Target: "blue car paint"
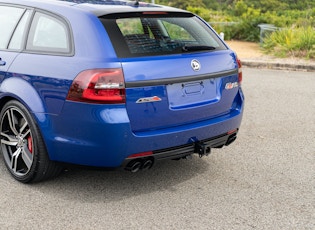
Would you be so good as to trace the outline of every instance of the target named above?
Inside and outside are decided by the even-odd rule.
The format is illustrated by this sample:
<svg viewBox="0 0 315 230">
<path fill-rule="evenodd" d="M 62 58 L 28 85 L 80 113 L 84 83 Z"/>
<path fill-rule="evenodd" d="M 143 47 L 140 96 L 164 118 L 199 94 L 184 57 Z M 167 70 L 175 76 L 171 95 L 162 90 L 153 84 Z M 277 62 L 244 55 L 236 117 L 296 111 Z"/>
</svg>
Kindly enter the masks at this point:
<svg viewBox="0 0 315 230">
<path fill-rule="evenodd" d="M 132 132 L 127 113 L 124 106 L 109 106 L 85 105 L 78 103 L 66 102 L 62 116 L 51 116 L 51 120 L 55 133 L 43 132 L 50 154 L 52 151 L 51 159 L 65 162 L 69 162 L 77 164 L 104 167 L 116 167 L 121 165 L 124 159 L 133 154 L 141 152 L 156 150 L 189 143 L 192 138 L 199 140 L 203 140 L 212 136 L 217 136 L 239 127 L 241 121 L 243 108 L 240 103 L 243 97 L 240 90 L 236 99 L 238 102 L 236 107 L 228 114 L 212 119 L 170 128 L 136 133 Z M 114 116 L 120 118 L 116 120 L 110 118 Z M 78 114 L 76 117 L 72 114 Z"/>
<path fill-rule="evenodd" d="M 26 76 L 20 76 L 17 74 L 8 74 L 8 77 L 3 80 L 0 87 L 0 91 L 2 95 L 2 97 L 7 96 L 11 96 L 19 100 L 22 100 L 27 107 L 32 111 L 42 112 L 45 111 L 43 100 L 41 100 L 39 92 L 35 90 L 34 86 L 31 85 L 29 81 L 24 78 L 29 78 Z"/>
<path fill-rule="evenodd" d="M 150 129 L 143 128 L 141 119 L 130 121 L 130 112 L 134 107 L 133 103 L 139 98 L 148 96 L 146 87 L 134 88 L 127 88 L 127 105 L 102 105 L 65 101 L 66 96 L 73 79 L 81 72 L 87 69 L 104 68 L 123 68 L 126 83 L 167 78 L 176 78 L 195 75 L 189 64 L 192 59 L 198 58 L 204 68 L 197 74 L 206 74 L 210 72 L 218 72 L 237 68 L 235 53 L 229 50 L 209 54 L 205 53 L 138 58 L 122 59 L 117 58 L 107 33 L 98 18 L 86 10 L 75 7 L 67 7 L 53 3 L 25 1 L 29 5 L 56 12 L 64 17 L 66 21 L 72 21 L 70 28 L 73 34 L 74 50 L 71 56 L 56 56 L 22 53 L 12 53 L 15 59 L 9 69 L 1 69 L 0 76 L 7 70 L 8 74 L 1 79 L 1 97 L 12 96 L 24 103 L 32 112 L 44 138 L 49 156 L 52 160 L 92 166 L 117 167 L 121 165 L 125 158 L 136 153 L 161 149 L 190 143 L 192 139 L 201 140 L 220 135 L 229 131 L 239 128 L 241 122 L 243 110 L 243 94 L 240 87 L 228 91 L 224 90 L 225 83 L 237 81 L 237 75 L 233 75 L 222 78 L 219 93 L 228 99 L 222 102 L 222 112 L 215 117 L 216 110 L 206 106 L 200 110 L 177 111 L 173 120 L 165 121 L 172 116 L 172 111 L 168 114 L 151 114 L 155 120 L 162 120 Z M 151 94 L 161 97 L 162 101 L 155 104 L 141 105 L 149 109 L 164 110 L 168 105 L 165 85 L 150 86 Z M 187 116 L 198 118 L 193 122 L 185 120 Z M 14 0 L 9 3 L 22 4 L 22 1 Z M 10 53 L 0 51 L 1 57 Z M 139 114 L 145 120 L 145 114 Z M 178 118 L 178 123 L 171 123 Z M 97 36 L 88 36 L 95 33 Z"/>
<path fill-rule="evenodd" d="M 206 105 L 200 107 L 200 104 L 192 105 L 188 108 L 184 110 L 179 110 L 169 109 L 169 103 L 165 85 L 158 87 L 142 87 L 127 89 L 128 96 L 126 106 L 131 122 L 132 130 L 136 132 L 147 129 L 157 129 L 165 127 L 185 124 L 187 122 L 197 122 L 220 114 L 230 113 L 230 108 L 236 93 L 234 89 L 232 96 L 224 95 L 224 100 Z M 206 75 L 214 71 L 214 73 L 236 68 L 236 62 L 232 55 L 228 55 L 232 51 L 221 51 L 214 54 L 198 54 L 200 55 L 190 54 L 169 56 L 168 58 L 160 57 L 159 58 L 142 60 L 131 62 L 123 62 L 123 67 L 126 78 L 126 82 L 136 82 L 149 80 L 156 80 L 161 81 L 164 79 L 172 79 L 181 78 L 184 83 L 186 77 L 193 76 Z M 231 76 L 227 76 L 217 82 L 217 96 L 219 100 L 225 92 L 224 87 L 226 82 L 238 82 L 238 77 L 236 74 Z M 152 97 L 157 96 L 163 100 L 149 104 L 137 104 L 136 101 L 140 98 Z M 194 59 L 199 59 L 202 68 L 198 73 L 192 70 L 189 63 Z M 223 81 L 223 86 L 219 84 Z M 220 63 L 229 63 L 224 65 Z M 197 105 L 199 108 L 195 110 Z"/>
</svg>

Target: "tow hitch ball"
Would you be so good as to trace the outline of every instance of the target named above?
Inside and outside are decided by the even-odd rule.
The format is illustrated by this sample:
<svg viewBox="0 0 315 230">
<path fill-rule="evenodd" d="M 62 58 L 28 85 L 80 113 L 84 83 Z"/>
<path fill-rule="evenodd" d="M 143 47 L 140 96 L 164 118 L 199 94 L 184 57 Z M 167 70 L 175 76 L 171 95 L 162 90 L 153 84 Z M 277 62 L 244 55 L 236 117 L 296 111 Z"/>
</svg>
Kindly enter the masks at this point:
<svg viewBox="0 0 315 230">
<path fill-rule="evenodd" d="M 194 153 L 197 153 L 198 154 L 200 158 L 204 156 L 208 156 L 211 152 L 211 147 L 208 145 L 198 142 L 196 142 L 195 145 L 194 149 Z"/>
</svg>

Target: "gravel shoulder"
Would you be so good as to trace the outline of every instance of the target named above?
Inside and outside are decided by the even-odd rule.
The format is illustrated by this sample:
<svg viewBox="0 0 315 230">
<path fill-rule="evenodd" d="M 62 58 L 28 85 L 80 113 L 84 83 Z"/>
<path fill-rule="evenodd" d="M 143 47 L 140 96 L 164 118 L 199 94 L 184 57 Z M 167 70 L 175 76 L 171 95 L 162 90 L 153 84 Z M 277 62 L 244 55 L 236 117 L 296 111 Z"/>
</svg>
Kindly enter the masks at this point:
<svg viewBox="0 0 315 230">
<path fill-rule="evenodd" d="M 281 69 L 279 70 L 293 70 L 304 71 L 315 72 L 315 60 L 308 60 L 300 58 L 293 57 L 283 58 L 278 58 L 271 55 L 265 54 L 258 43 L 239 41 L 231 40 L 233 41 L 226 41 L 230 48 L 236 52 L 241 60 L 243 65 L 244 66 L 256 68 Z"/>
</svg>

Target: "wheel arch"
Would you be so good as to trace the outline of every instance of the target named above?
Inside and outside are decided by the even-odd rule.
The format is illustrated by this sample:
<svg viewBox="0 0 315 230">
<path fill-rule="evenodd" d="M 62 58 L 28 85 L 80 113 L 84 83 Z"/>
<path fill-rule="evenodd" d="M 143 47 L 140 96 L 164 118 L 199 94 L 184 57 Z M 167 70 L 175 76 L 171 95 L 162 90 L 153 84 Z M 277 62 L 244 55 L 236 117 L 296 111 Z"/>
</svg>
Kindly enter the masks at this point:
<svg viewBox="0 0 315 230">
<path fill-rule="evenodd" d="M 47 147 L 38 124 L 31 111 L 21 102 L 12 97 L 2 97 L 0 101 L 1 109 L 1 139 L 5 140 L 1 144 L 1 152 L 3 153 L 5 164 L 13 177 L 17 180 L 24 183 L 35 182 L 50 178 L 56 176 L 61 172 L 62 168 L 54 162 L 50 161 L 50 157 L 47 151 Z"/>
<path fill-rule="evenodd" d="M 16 100 L 23 104 L 31 113 L 45 113 L 45 107 L 43 102 L 39 94 L 38 93 L 30 83 L 23 79 L 15 77 L 11 77 L 4 80 L 1 84 L 0 89 L 1 95 L 0 99 L 0 103 L 1 109 L 3 106 L 7 101 L 15 99 Z"/>
<path fill-rule="evenodd" d="M 47 145 L 45 141 L 43 130 L 46 129 L 49 125 L 50 124 L 47 114 L 43 113 L 36 113 L 32 112 L 31 107 L 20 98 L 15 95 L 10 94 L 10 95 L 1 96 L 0 99 L 0 113 L 7 102 L 8 103 L 10 101 L 17 101 L 23 105 L 29 112 L 34 121 L 36 126 L 37 126 L 46 146 L 47 152 L 48 150 Z M 50 157 L 51 157 L 49 153 L 48 151 L 49 158 Z M 1 116 L 0 119 L 2 119 Z"/>
</svg>

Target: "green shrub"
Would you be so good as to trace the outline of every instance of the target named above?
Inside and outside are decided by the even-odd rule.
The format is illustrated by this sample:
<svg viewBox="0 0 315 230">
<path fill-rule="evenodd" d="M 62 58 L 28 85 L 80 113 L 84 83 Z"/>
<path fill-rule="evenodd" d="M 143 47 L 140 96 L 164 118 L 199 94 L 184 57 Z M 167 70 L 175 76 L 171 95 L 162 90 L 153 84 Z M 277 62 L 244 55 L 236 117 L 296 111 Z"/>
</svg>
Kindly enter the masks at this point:
<svg viewBox="0 0 315 230">
<path fill-rule="evenodd" d="M 200 16 L 210 23 L 211 25 L 218 33 L 223 32 L 224 34 L 225 40 L 243 40 L 257 42 L 260 40 L 260 31 L 258 25 L 261 24 L 271 24 L 281 29 L 274 33 L 265 33 L 271 35 L 266 38 L 265 37 L 263 46 L 266 52 L 271 52 L 278 56 L 292 56 L 309 58 L 313 59 L 315 56 L 314 44 L 315 12 L 313 5 L 306 5 L 303 10 L 286 7 L 283 4 L 279 3 L 276 8 L 272 7 L 276 1 L 272 0 L 265 2 L 265 8 L 256 8 L 255 4 L 249 4 L 249 1 L 242 0 L 238 0 L 226 7 L 223 7 L 219 10 L 209 9 L 201 7 L 188 7 L 187 10 L 191 11 Z"/>
<path fill-rule="evenodd" d="M 264 39 L 263 48 L 266 53 L 271 53 L 275 55 L 275 56 L 284 57 L 292 56 L 297 57 L 303 57 L 309 59 L 315 59 L 315 30 L 310 26 L 306 27 L 297 27 L 282 29 L 273 33 L 269 36 Z"/>
</svg>

